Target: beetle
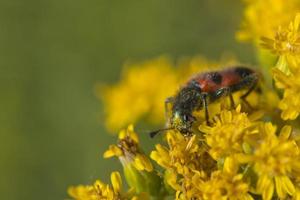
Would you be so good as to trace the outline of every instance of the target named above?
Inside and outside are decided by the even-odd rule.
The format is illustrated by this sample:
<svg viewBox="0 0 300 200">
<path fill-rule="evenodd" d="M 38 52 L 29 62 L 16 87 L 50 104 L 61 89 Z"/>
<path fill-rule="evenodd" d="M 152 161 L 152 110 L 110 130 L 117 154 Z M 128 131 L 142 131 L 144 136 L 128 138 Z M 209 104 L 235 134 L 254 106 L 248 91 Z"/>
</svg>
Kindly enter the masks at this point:
<svg viewBox="0 0 300 200">
<path fill-rule="evenodd" d="M 205 118 L 207 125 L 210 125 L 209 118 L 208 105 L 225 96 L 229 97 L 232 107 L 234 107 L 234 100 L 232 94 L 243 89 L 248 89 L 240 98 L 251 108 L 250 104 L 246 101 L 246 97 L 254 90 L 257 85 L 259 78 L 259 74 L 254 70 L 245 66 L 234 66 L 218 71 L 213 71 L 197 74 L 190 78 L 188 82 L 172 97 L 167 98 L 165 102 L 165 108 L 167 117 L 170 116 L 168 120 L 169 120 L 170 127 L 154 131 L 150 133 L 151 138 L 161 131 L 173 129 L 177 130 L 184 135 L 189 135 L 192 133 L 191 128 L 196 119 L 192 114 L 196 110 L 204 109 L 205 114 Z M 170 110 L 168 104 L 172 105 Z"/>
</svg>

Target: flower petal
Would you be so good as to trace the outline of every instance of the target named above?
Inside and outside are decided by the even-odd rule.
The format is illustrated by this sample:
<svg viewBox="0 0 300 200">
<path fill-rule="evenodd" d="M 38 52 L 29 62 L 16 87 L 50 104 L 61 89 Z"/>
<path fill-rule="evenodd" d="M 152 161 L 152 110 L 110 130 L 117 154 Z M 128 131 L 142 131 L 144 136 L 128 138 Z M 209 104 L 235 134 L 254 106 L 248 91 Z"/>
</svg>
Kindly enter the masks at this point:
<svg viewBox="0 0 300 200">
<path fill-rule="evenodd" d="M 121 190 L 122 192 L 122 181 L 121 176 L 119 172 L 115 171 L 116 172 L 112 172 L 111 177 L 111 182 L 115 193 L 120 193 Z"/>
<path fill-rule="evenodd" d="M 123 154 L 122 150 L 117 146 L 115 145 L 110 145 L 108 150 L 104 152 L 103 157 L 105 158 L 109 158 L 114 156 L 118 156 L 117 157 L 124 155 Z"/>
</svg>

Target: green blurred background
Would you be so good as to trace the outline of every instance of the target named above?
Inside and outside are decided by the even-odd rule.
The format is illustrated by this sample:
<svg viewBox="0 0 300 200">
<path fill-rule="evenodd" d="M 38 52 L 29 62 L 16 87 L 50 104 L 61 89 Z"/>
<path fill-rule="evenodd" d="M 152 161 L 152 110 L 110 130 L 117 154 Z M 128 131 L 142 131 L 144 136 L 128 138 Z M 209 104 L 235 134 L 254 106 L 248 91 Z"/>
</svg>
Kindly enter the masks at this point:
<svg viewBox="0 0 300 200">
<path fill-rule="evenodd" d="M 239 60 L 248 63 L 254 61 L 250 47 L 236 42 L 233 33 L 238 29 L 242 14 L 242 3 L 236 0 L 150 0 L 146 1 L 136 0 L 91 0 L 85 1 L 63 0 L 0 0 L 0 137 L 0 193 L 1 199 L 12 200 L 26 199 L 31 200 L 39 199 L 48 200 L 67 198 L 66 192 L 68 185 L 92 183 L 97 177 L 108 182 L 110 172 L 120 168 L 119 164 L 115 159 L 105 160 L 101 157 L 108 144 L 113 143 L 116 139 L 105 131 L 101 116 L 102 105 L 95 96 L 93 90 L 96 82 L 112 83 L 117 81 L 124 61 L 149 59 L 166 53 L 174 59 L 181 57 L 201 54 L 213 59 L 218 59 L 225 52 L 235 53 Z"/>
</svg>

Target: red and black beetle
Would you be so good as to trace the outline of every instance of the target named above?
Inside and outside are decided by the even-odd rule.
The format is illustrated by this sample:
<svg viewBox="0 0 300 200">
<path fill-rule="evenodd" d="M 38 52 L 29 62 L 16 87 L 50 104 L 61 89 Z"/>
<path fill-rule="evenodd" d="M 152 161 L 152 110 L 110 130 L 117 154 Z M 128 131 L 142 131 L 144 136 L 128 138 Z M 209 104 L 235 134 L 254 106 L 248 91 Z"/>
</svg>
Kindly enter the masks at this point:
<svg viewBox="0 0 300 200">
<path fill-rule="evenodd" d="M 213 102 L 225 96 L 229 96 L 232 107 L 234 107 L 234 100 L 231 94 L 242 89 L 247 89 L 247 91 L 239 98 L 248 104 L 245 99 L 256 87 L 259 77 L 257 72 L 245 66 L 235 66 L 219 71 L 214 71 L 198 74 L 194 76 L 179 90 L 175 96 L 167 98 L 165 102 L 167 116 L 170 116 L 169 123 L 170 121 L 170 127 L 151 132 L 149 136 L 154 137 L 158 132 L 171 129 L 175 129 L 179 131 L 184 135 L 188 135 L 191 134 L 192 125 L 196 118 L 191 114 L 196 110 L 204 109 L 205 113 L 206 122 L 209 126 L 209 121 L 208 104 Z M 167 109 L 170 102 L 172 106 L 171 109 Z"/>
</svg>

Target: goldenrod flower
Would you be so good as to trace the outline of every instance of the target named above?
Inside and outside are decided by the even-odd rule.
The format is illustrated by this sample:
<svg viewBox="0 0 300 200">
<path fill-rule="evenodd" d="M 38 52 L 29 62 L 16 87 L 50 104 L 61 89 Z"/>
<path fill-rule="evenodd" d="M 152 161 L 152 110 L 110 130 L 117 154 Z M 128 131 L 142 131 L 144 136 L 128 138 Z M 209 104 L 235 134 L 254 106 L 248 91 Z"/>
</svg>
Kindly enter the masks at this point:
<svg viewBox="0 0 300 200">
<path fill-rule="evenodd" d="M 268 200 L 272 198 L 275 188 L 278 196 L 283 199 L 287 197 L 287 194 L 293 196 L 295 192 L 295 187 L 291 179 L 294 172 L 293 177 L 298 177 L 300 170 L 300 161 L 299 154 L 300 156 L 299 148 L 294 140 L 290 139 L 291 127 L 287 126 L 283 127 L 280 132 L 278 137 L 276 134 L 276 127 L 270 123 L 266 123 L 261 125 L 259 130 L 261 137 L 257 142 L 255 149 L 252 155 L 241 155 L 237 158 L 243 163 L 248 163 L 252 164 L 254 170 L 258 176 L 258 179 L 256 187 L 258 192 L 261 194 L 264 200 Z"/>
<path fill-rule="evenodd" d="M 161 145 L 160 144 L 156 145 L 156 150 L 151 152 L 150 157 L 154 160 L 161 166 L 166 169 L 165 182 L 173 188 L 178 193 L 177 197 L 181 192 L 188 200 L 195 195 L 193 189 L 194 188 L 190 188 L 192 178 L 197 174 L 200 175 L 199 177 L 203 178 L 210 174 L 216 167 L 216 162 L 207 154 L 206 150 L 205 145 L 201 145 L 200 140 L 196 135 L 190 137 L 185 137 L 180 133 L 176 131 L 168 131 L 166 137 L 166 139 L 168 144 L 168 148 Z"/>
<path fill-rule="evenodd" d="M 291 21 L 294 16 L 300 9 L 300 2 L 297 0 L 245 0 L 246 7 L 244 13 L 244 18 L 242 23 L 241 30 L 237 34 L 237 38 L 242 41 L 252 41 L 257 44 L 262 36 L 267 37 L 272 37 L 274 32 L 279 26 L 286 25 Z"/>
<path fill-rule="evenodd" d="M 256 133 L 256 129 L 251 127 L 255 125 L 246 113 L 241 112 L 241 107 L 239 104 L 234 111 L 223 110 L 218 116 L 215 116 L 214 121 L 212 126 L 205 125 L 201 125 L 199 129 L 205 134 L 206 142 L 210 146 L 209 152 L 212 157 L 216 160 L 238 153 L 244 152 L 243 146 L 247 144 L 247 137 L 251 136 L 252 134 Z M 256 116 L 251 116 L 256 119 L 260 116 L 258 115 Z"/>
<path fill-rule="evenodd" d="M 121 178 L 119 172 L 113 172 L 111 175 L 111 180 L 112 186 L 110 185 L 105 184 L 98 180 L 92 185 L 80 185 L 75 187 L 73 186 L 68 189 L 68 192 L 70 196 L 76 200 L 129 200 L 146 199 L 144 198 L 139 198 L 139 196 L 135 196 L 134 189 L 131 189 L 126 192 L 124 192 L 122 188 L 123 186 Z"/>
<path fill-rule="evenodd" d="M 153 170 L 153 166 L 151 162 L 147 156 L 142 151 L 139 146 L 139 139 L 137 134 L 134 130 L 133 125 L 129 125 L 127 129 L 120 131 L 119 136 L 118 135 L 119 140 L 117 145 L 110 145 L 108 150 L 103 153 L 104 158 L 109 158 L 116 155 L 119 159 L 123 167 L 125 177 L 127 182 L 130 186 L 135 188 L 137 193 L 147 192 L 150 195 L 155 195 L 160 193 L 164 193 L 164 188 L 160 188 L 161 180 L 160 176 Z"/>
<path fill-rule="evenodd" d="M 278 106 L 282 111 L 281 116 L 284 120 L 288 120 L 289 119 L 293 120 L 297 118 L 300 112 L 300 83 L 299 78 L 300 74 L 300 70 L 299 69 L 299 73 L 287 75 L 275 67 L 273 70 L 273 74 L 275 81 L 277 87 L 284 90 L 283 96 Z"/>
<path fill-rule="evenodd" d="M 299 30 L 300 18 L 300 13 L 298 13 L 295 17 L 295 19 L 291 22 L 290 22 L 289 26 L 280 26 L 274 36 L 270 38 L 264 37 L 262 37 L 262 46 L 267 49 L 268 49 L 274 54 L 278 56 L 279 56 L 277 63 L 275 67 L 282 71 L 283 72 L 287 75 L 290 75 L 293 71 L 294 73 L 299 71 L 299 63 L 295 66 L 294 62 L 298 60 L 299 60 L 300 46 L 300 34 Z"/>
<path fill-rule="evenodd" d="M 266 48 L 271 50 L 272 53 L 282 56 L 285 55 L 292 55 L 299 54 L 300 52 L 300 32 L 299 28 L 300 18 L 300 13 L 298 13 L 295 18 L 294 21 L 290 22 L 289 26 L 285 27 L 279 26 L 279 27 L 273 39 L 272 38 L 262 37 L 262 46 Z"/>
<path fill-rule="evenodd" d="M 151 152 L 150 157 L 154 160 L 160 165 L 165 168 L 174 170 L 178 174 L 183 175 L 191 171 L 196 170 L 204 170 L 211 171 L 215 165 L 214 161 L 210 157 L 206 155 L 206 151 L 205 146 L 201 145 L 199 138 L 195 135 L 191 137 L 185 137 L 180 133 L 176 131 L 168 131 L 166 137 L 168 144 L 168 148 L 164 147 L 160 144 L 156 145 L 156 150 Z"/>
<path fill-rule="evenodd" d="M 281 116 L 284 120 L 293 120 L 297 118 L 299 114 L 300 110 L 300 83 L 299 79 L 300 71 L 300 34 L 299 30 L 300 18 L 300 14 L 297 14 L 292 22 L 290 22 L 289 26 L 284 27 L 280 27 L 276 34 L 275 38 L 265 38 L 263 46 L 279 56 L 278 61 L 272 72 L 276 87 L 283 90 L 283 96 L 278 105 L 279 109 L 283 110 L 282 111 Z"/>
<path fill-rule="evenodd" d="M 243 174 L 238 173 L 238 166 L 232 158 L 226 158 L 224 165 L 223 170 L 218 170 L 213 172 L 209 180 L 205 181 L 198 182 L 196 179 L 194 185 L 201 191 L 203 200 L 217 200 L 221 199 L 238 200 L 238 199 L 243 200 L 252 200 L 253 198 L 249 193 L 250 187 L 248 183 L 243 180 Z"/>
</svg>

